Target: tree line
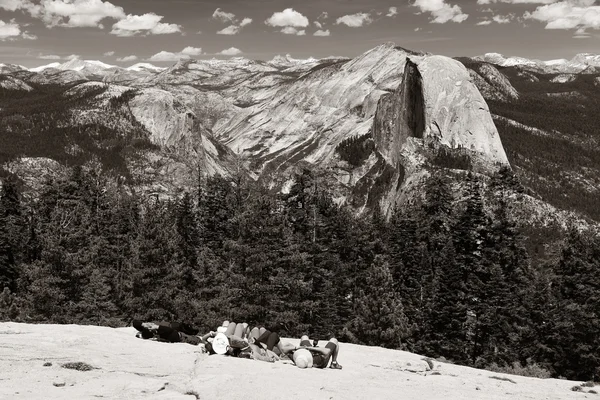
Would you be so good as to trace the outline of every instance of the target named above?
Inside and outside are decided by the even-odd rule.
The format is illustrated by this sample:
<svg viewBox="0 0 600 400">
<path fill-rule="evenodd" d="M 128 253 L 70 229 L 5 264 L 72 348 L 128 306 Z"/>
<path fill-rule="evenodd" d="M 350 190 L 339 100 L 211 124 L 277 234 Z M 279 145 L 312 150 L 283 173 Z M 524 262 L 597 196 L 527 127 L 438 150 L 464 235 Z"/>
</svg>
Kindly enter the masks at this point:
<svg viewBox="0 0 600 400">
<path fill-rule="evenodd" d="M 505 167 L 489 179 L 465 172 L 454 182 L 436 169 L 423 184 L 423 195 L 385 219 L 378 211 L 357 216 L 351 209 L 334 201 L 326 189 L 319 187 L 309 169 L 297 174 L 288 193 L 276 193 L 256 182 L 239 177 L 199 177 L 195 189 L 168 200 L 138 194 L 94 169 L 75 167 L 67 175 L 48 179 L 36 198 L 22 196 L 17 178 L 5 178 L 0 193 L 0 290 L 0 320 L 125 326 L 133 317 L 146 320 L 181 320 L 208 331 L 224 319 L 280 325 L 286 335 L 295 336 L 306 333 L 323 340 L 332 335 L 342 340 L 406 350 L 475 367 L 537 366 L 557 377 L 586 380 L 600 379 L 600 273 L 600 240 L 592 234 L 572 230 L 551 260 L 534 266 L 526 250 L 524 235 L 510 214 L 522 189 L 511 171 Z"/>
</svg>

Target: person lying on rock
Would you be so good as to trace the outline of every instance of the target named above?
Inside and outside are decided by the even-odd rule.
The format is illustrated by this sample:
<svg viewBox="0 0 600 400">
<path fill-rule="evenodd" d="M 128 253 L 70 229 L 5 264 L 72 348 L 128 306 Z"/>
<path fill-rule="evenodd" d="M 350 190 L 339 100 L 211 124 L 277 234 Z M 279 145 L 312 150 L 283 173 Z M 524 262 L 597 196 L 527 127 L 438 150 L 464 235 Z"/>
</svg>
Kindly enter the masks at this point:
<svg viewBox="0 0 600 400">
<path fill-rule="evenodd" d="M 335 369 L 342 369 L 342 366 L 336 361 L 339 353 L 339 343 L 336 338 L 331 338 L 327 344 L 323 347 L 312 346 L 309 337 L 305 335 L 301 337 L 299 347 L 294 346 L 293 344 L 282 341 L 277 333 L 264 329 L 260 335 L 256 338 L 257 329 L 260 333 L 260 329 L 255 328 L 250 332 L 250 337 L 255 339 L 250 339 L 250 346 L 253 346 L 253 353 L 258 353 L 266 347 L 266 351 L 276 352 L 283 356 L 287 356 L 300 368 L 326 368 L 331 360 L 330 368 Z"/>
<path fill-rule="evenodd" d="M 297 367 L 302 368 L 326 368 L 331 359 L 331 364 L 329 368 L 334 369 L 342 369 L 342 367 L 337 361 L 339 350 L 339 341 L 332 337 L 324 347 L 311 346 L 311 342 L 308 336 L 305 335 L 300 338 L 300 347 L 292 352 L 292 360 Z"/>
<path fill-rule="evenodd" d="M 229 345 L 226 354 L 243 358 L 247 358 L 261 361 L 272 362 L 279 360 L 279 358 L 273 350 L 274 346 L 279 342 L 279 338 L 277 334 L 266 330 L 264 327 L 257 327 L 250 329 L 248 323 L 238 323 L 225 321 L 221 327 L 217 328 L 218 332 L 225 335 L 229 341 Z M 210 353 L 214 353 L 214 349 L 211 343 L 206 346 Z"/>
<path fill-rule="evenodd" d="M 134 320 L 132 324 L 133 326 L 138 332 L 136 336 L 145 339 L 153 339 L 173 343 L 186 343 L 194 345 L 204 344 L 208 343 L 208 339 L 215 336 L 216 333 L 212 331 L 203 336 L 198 336 L 199 330 L 194 328 L 187 324 L 183 323 L 162 321 L 157 324 L 152 322 L 143 322 L 139 320 Z"/>
</svg>

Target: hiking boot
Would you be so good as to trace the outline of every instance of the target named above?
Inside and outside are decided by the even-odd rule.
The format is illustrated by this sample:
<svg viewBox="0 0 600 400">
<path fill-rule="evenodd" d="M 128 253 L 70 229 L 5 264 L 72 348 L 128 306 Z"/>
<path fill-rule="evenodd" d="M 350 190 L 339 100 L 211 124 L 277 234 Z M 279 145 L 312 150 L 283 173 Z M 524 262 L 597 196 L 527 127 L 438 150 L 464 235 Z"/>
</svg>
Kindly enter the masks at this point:
<svg viewBox="0 0 600 400">
<path fill-rule="evenodd" d="M 341 370 L 342 368 L 342 367 L 338 362 L 334 361 L 335 362 L 332 362 L 330 367 L 329 368 L 333 369 L 337 369 Z"/>
</svg>

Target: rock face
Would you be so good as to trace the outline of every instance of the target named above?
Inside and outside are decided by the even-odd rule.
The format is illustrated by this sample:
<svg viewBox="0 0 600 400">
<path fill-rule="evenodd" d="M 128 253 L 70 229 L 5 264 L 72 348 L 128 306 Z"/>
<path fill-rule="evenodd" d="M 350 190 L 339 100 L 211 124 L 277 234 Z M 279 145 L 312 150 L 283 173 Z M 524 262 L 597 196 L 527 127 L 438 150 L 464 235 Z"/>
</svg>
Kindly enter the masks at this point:
<svg viewBox="0 0 600 400">
<path fill-rule="evenodd" d="M 486 103 L 471 80 L 468 72 L 464 66 L 455 60 L 439 56 L 433 56 L 422 59 L 416 63 L 410 60 L 406 63 L 403 82 L 393 95 L 387 95 L 382 98 L 374 125 L 373 133 L 377 147 L 385 158 L 393 165 L 397 164 L 407 142 L 409 138 L 421 139 L 443 145 L 451 149 L 463 148 L 474 152 L 492 163 L 509 164 Z"/>
<path fill-rule="evenodd" d="M 489 162 L 504 164 L 508 163 L 502 144 L 486 103 L 474 84 L 470 80 L 469 75 L 465 67 L 457 61 L 441 56 L 433 56 L 427 58 L 417 65 L 423 79 L 423 92 L 426 120 L 424 137 L 434 139 L 451 148 L 465 148 L 477 153 Z"/>
<path fill-rule="evenodd" d="M 485 99 L 504 101 L 511 101 L 519 99 L 519 94 L 506 77 L 493 66 L 487 63 L 483 63 L 473 67 L 469 72 L 474 84 L 475 84 Z"/>
<path fill-rule="evenodd" d="M 402 198 L 402 191 L 410 190 L 417 176 L 422 173 L 430 150 L 442 148 L 470 155 L 475 169 L 484 172 L 494 165 L 507 165 L 508 161 L 487 105 L 471 79 L 468 71 L 460 62 L 441 56 L 409 59 L 405 65 L 402 83 L 394 93 L 383 95 L 379 103 L 372 130 L 377 150 L 389 165 L 388 173 L 392 176 L 388 183 L 387 194 L 383 196 L 380 206 L 387 212 Z"/>
<path fill-rule="evenodd" d="M 193 124 L 194 116 L 170 93 L 161 89 L 149 88 L 141 91 L 129 102 L 132 113 L 135 117 L 151 134 L 150 138 L 152 142 L 161 146 L 171 146 L 180 145 L 184 147 L 189 146 L 194 141 L 193 128 Z"/>
<path fill-rule="evenodd" d="M 196 159 L 196 165 L 200 166 L 202 170 L 211 175 L 217 174 L 228 175 L 231 171 L 230 167 L 234 164 L 234 156 L 232 152 L 213 138 L 211 133 L 199 122 L 195 114 L 172 94 L 160 89 L 150 88 L 137 91 L 135 96 L 127 103 L 132 114 L 146 129 L 150 134 L 149 138 L 153 143 L 181 154 L 190 156 Z"/>
</svg>

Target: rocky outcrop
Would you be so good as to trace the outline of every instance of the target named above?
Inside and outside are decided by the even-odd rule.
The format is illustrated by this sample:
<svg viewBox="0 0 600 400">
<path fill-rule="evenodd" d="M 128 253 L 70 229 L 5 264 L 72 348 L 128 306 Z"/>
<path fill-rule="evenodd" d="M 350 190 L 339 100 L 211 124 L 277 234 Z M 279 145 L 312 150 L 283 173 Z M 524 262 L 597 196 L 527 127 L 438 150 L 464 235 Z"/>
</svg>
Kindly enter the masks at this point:
<svg viewBox="0 0 600 400">
<path fill-rule="evenodd" d="M 496 168 L 497 164 L 509 164 L 486 103 L 472 81 L 466 68 L 458 61 L 442 56 L 423 57 L 406 60 L 402 82 L 394 93 L 381 96 L 373 124 L 372 132 L 377 151 L 390 167 L 388 173 L 390 177 L 385 183 L 387 192 L 382 195 L 380 205 L 385 211 L 390 211 L 397 202 L 401 201 L 404 192 L 410 191 L 424 172 L 424 168 L 438 149 L 442 148 L 446 151 L 470 157 L 473 169 L 480 172 L 487 172 Z"/>
<path fill-rule="evenodd" d="M 193 143 L 194 115 L 170 93 L 160 89 L 151 88 L 140 91 L 129 103 L 131 111 L 135 118 L 151 133 L 150 140 L 154 143 L 161 146 L 171 146 L 186 147 Z"/>
<path fill-rule="evenodd" d="M 395 166 L 399 164 L 403 149 L 409 137 L 422 139 L 425 132 L 425 107 L 423 93 L 423 84 L 422 77 L 416 64 L 409 59 L 405 65 L 402 83 L 395 93 L 383 95 L 379 102 L 373 125 L 373 136 L 379 152 L 391 165 Z"/>
<path fill-rule="evenodd" d="M 29 85 L 20 79 L 16 78 L 12 76 L 4 76 L 0 75 L 0 87 L 7 90 L 24 91 L 30 92 L 34 89 Z"/>
<path fill-rule="evenodd" d="M 498 163 L 507 165 L 507 159 L 498 134 L 486 103 L 472 81 L 466 68 L 460 62 L 441 56 L 430 56 L 415 63 L 409 60 L 406 64 L 403 82 L 393 95 L 382 97 L 374 124 L 373 134 L 379 151 L 392 165 L 396 164 L 408 138 L 415 138 L 443 145 L 451 149 L 465 148 L 471 151 L 490 164 Z"/>
<path fill-rule="evenodd" d="M 423 95 L 425 106 L 425 129 L 424 138 L 431 138 L 451 148 L 465 148 L 476 153 L 481 158 L 489 163 L 509 164 L 499 136 L 485 101 L 475 86 L 471 81 L 467 70 L 460 62 L 441 56 L 434 56 L 426 58 L 418 64 L 418 69 L 421 74 L 423 83 Z"/>
<path fill-rule="evenodd" d="M 569 83 L 575 81 L 577 77 L 577 75 L 573 74 L 560 74 L 551 79 L 552 84 L 553 83 Z"/>
<path fill-rule="evenodd" d="M 469 73 L 473 82 L 485 99 L 489 100 L 510 101 L 518 100 L 519 96 L 518 92 L 512 85 L 505 75 L 498 71 L 498 69 L 487 63 L 483 63 L 469 68 Z"/>
<path fill-rule="evenodd" d="M 233 169 L 235 162 L 235 157 L 230 150 L 214 139 L 210 131 L 205 128 L 192 111 L 172 94 L 163 90 L 153 89 L 140 89 L 128 103 L 130 111 L 135 118 L 150 134 L 149 138 L 153 143 L 172 151 L 187 159 L 188 175 L 198 168 L 210 175 L 218 174 L 223 175 L 229 175 Z"/>
</svg>

